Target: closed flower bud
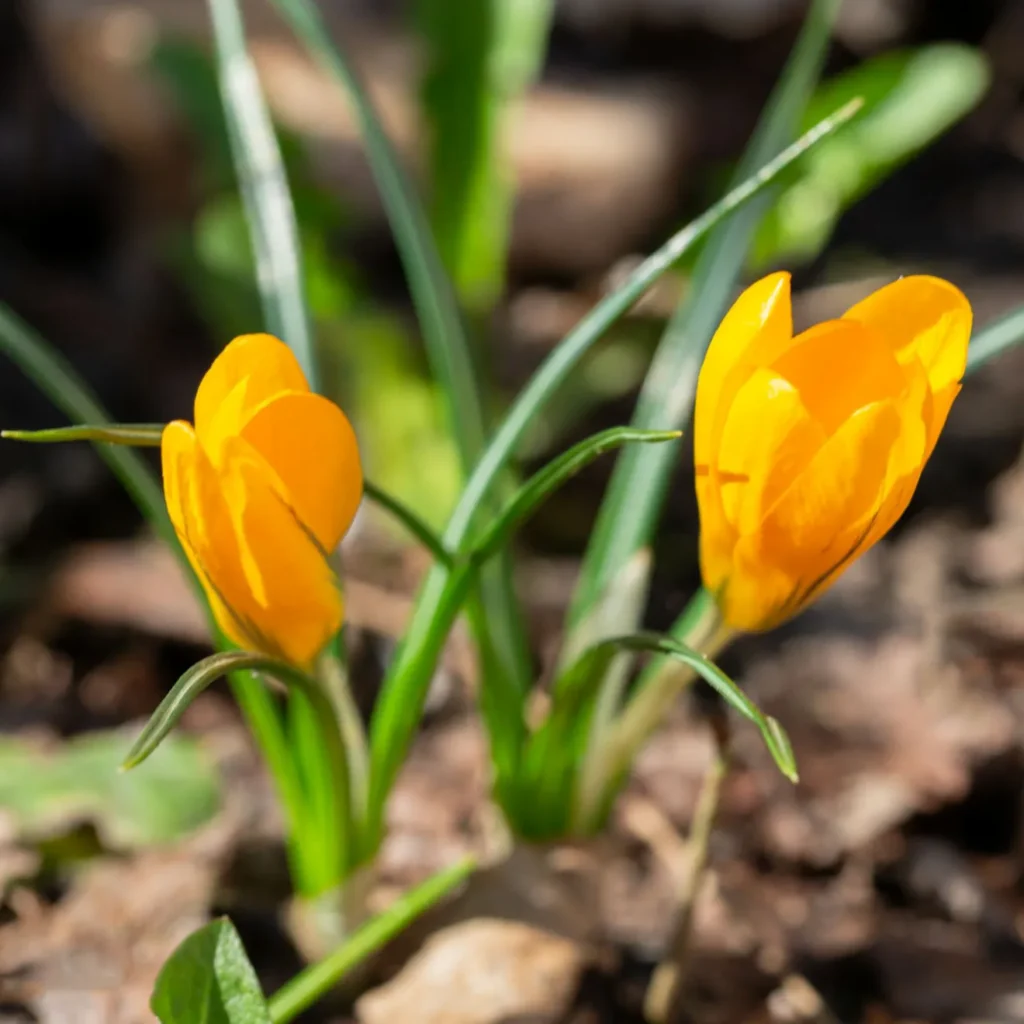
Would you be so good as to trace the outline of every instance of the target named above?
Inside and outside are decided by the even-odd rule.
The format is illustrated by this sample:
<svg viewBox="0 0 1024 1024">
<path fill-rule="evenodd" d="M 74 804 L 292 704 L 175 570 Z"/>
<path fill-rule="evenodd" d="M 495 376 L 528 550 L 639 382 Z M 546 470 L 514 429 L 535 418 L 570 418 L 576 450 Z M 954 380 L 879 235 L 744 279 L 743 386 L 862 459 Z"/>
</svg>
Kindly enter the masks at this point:
<svg viewBox="0 0 1024 1024">
<path fill-rule="evenodd" d="M 215 360 L 199 386 L 195 400 L 195 425 L 179 420 L 167 425 L 162 438 L 164 491 L 172 524 L 208 596 L 219 627 L 236 644 L 307 668 L 343 622 L 342 594 L 330 557 L 353 520 L 362 496 L 362 475 L 355 435 L 344 413 L 333 402 L 312 392 L 291 349 L 269 334 L 236 337 Z"/>
<path fill-rule="evenodd" d="M 715 597 L 726 625 L 741 630 L 768 630 L 801 610 L 833 583 L 842 571 L 890 529 L 906 508 L 958 392 L 965 364 L 973 314 L 967 299 L 953 284 L 931 276 L 908 276 L 876 291 L 841 316 L 793 336 L 789 274 L 775 273 L 753 284 L 736 301 L 713 336 L 698 381 L 694 422 L 696 485 L 701 524 L 700 555 L 704 584 Z"/>
</svg>

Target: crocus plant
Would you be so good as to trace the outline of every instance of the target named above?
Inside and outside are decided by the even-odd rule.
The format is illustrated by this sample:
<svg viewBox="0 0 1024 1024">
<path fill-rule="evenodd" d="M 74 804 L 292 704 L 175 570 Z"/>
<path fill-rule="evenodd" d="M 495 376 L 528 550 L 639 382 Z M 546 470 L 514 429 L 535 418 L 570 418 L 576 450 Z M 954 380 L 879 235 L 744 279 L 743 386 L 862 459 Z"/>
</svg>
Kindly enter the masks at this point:
<svg viewBox="0 0 1024 1024">
<path fill-rule="evenodd" d="M 481 656 L 479 706 L 491 743 L 495 797 L 515 838 L 526 843 L 592 835 L 601 829 L 637 753 L 686 685 L 700 677 L 759 732 L 781 771 L 795 781 L 797 761 L 782 724 L 764 714 L 713 661 L 737 632 L 769 630 L 805 608 L 890 529 L 907 507 L 968 367 L 971 307 L 956 286 L 934 277 L 909 276 L 881 288 L 839 317 L 794 335 L 788 274 L 774 273 L 752 284 L 725 311 L 749 241 L 756 221 L 746 203 L 857 112 L 859 100 L 840 109 L 785 149 L 795 117 L 813 86 L 836 7 L 834 0 L 816 0 L 756 144 L 751 169 L 724 198 L 644 261 L 555 347 L 489 435 L 456 302 L 417 200 L 352 71 L 327 40 L 309 0 L 275 0 L 298 34 L 353 95 L 407 269 L 431 357 L 448 393 L 452 423 L 464 425 L 465 490 L 440 536 L 413 510 L 365 479 L 355 434 L 340 406 L 309 388 L 315 371 L 288 192 L 233 0 L 212 0 L 223 78 L 223 96 L 258 263 L 264 308 L 281 335 L 247 334 L 227 344 L 198 385 L 192 422 L 117 426 L 40 338 L 0 308 L 0 342 L 79 426 L 5 435 L 28 441 L 95 441 L 156 529 L 177 547 L 209 612 L 218 651 L 182 675 L 143 730 L 125 765 L 139 765 L 175 725 L 192 698 L 227 674 L 278 787 L 296 889 L 330 937 L 341 942 L 366 915 L 361 899 L 385 834 L 387 799 L 412 743 L 445 640 L 465 609 Z M 504 571 L 481 571 L 508 552 L 516 527 L 589 460 L 626 445 L 626 463 L 640 447 L 658 472 L 638 471 L 611 519 L 595 530 L 604 582 L 574 606 L 564 649 L 551 670 L 544 714 L 528 713 L 530 659 L 498 656 L 515 648 L 515 596 Z M 702 331 L 668 332 L 638 407 L 637 426 L 607 429 L 562 453 L 528 479 L 510 488 L 507 471 L 526 431 L 602 335 L 656 280 L 710 234 L 695 276 Z M 368 720 L 361 716 L 350 691 L 344 652 L 344 601 L 338 547 L 365 497 L 399 521 L 434 560 Z M 692 405 L 702 587 L 671 631 L 657 635 L 641 630 L 650 541 Z M 260 1022 L 292 1018 L 386 934 L 380 927 L 277 993 Z M 1011 319 L 975 342 L 976 364 L 1019 339 L 1024 324 Z M 162 491 L 139 458 L 122 446 L 161 447 Z M 409 904 L 418 912 L 466 875 L 462 868 Z M 713 772 L 702 836 L 709 831 L 724 759 Z"/>
</svg>

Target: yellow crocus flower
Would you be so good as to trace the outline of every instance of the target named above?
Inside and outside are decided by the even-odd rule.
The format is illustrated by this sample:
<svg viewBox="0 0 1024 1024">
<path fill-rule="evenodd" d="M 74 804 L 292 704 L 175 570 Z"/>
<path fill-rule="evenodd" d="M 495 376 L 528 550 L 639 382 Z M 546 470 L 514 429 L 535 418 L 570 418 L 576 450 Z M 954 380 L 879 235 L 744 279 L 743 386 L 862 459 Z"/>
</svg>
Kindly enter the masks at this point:
<svg viewBox="0 0 1024 1024">
<path fill-rule="evenodd" d="M 265 333 L 236 337 L 215 360 L 199 385 L 194 404 L 195 425 L 179 420 L 166 425 L 161 443 L 165 497 L 173 526 L 207 594 L 219 626 L 237 645 L 308 667 L 342 623 L 343 600 L 330 557 L 353 520 L 362 496 L 362 471 L 354 432 L 344 413 L 332 401 L 311 392 L 298 360 L 283 342 Z"/>
<path fill-rule="evenodd" d="M 767 630 L 795 614 L 830 586 L 844 569 L 885 534 L 905 511 L 961 385 L 972 321 L 971 307 L 954 285 L 932 276 L 907 276 L 877 290 L 838 319 L 821 323 L 793 337 L 789 274 L 776 272 L 747 287 L 730 309 L 712 339 L 697 383 L 694 424 L 696 484 L 701 526 L 700 557 L 704 584 L 715 597 L 726 626 L 743 630 Z"/>
</svg>

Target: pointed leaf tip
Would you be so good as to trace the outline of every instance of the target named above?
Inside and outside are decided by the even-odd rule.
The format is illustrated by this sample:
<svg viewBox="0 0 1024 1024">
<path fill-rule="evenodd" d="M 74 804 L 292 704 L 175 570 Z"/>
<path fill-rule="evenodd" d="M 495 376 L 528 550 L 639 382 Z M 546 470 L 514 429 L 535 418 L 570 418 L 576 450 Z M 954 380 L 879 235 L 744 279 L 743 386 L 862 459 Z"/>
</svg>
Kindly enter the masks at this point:
<svg viewBox="0 0 1024 1024">
<path fill-rule="evenodd" d="M 770 751 L 777 766 L 784 776 L 791 782 L 795 784 L 799 782 L 799 775 L 794 752 L 788 735 L 779 721 L 771 716 L 765 716 L 765 738 Z"/>
</svg>

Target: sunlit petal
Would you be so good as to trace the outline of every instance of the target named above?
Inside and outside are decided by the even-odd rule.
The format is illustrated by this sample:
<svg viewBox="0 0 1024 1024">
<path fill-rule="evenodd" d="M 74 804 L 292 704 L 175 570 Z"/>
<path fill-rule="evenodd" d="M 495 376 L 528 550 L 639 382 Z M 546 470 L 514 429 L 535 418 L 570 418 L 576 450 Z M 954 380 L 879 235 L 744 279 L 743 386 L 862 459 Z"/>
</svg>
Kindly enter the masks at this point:
<svg viewBox="0 0 1024 1024">
<path fill-rule="evenodd" d="M 972 324 L 972 310 L 965 295 L 951 283 L 933 276 L 914 275 L 901 278 L 877 290 L 846 312 L 843 319 L 854 320 L 870 326 L 882 335 L 901 362 L 915 354 L 926 370 L 933 393 L 941 392 L 960 381 L 963 376 Z"/>
<path fill-rule="evenodd" d="M 271 400 L 255 411 L 239 434 L 263 457 L 276 473 L 281 483 L 283 496 L 298 517 L 327 551 L 333 550 L 351 524 L 362 497 L 362 473 L 355 434 L 346 416 L 338 406 L 319 395 L 290 393 Z"/>
<path fill-rule="evenodd" d="M 308 665 L 342 623 L 342 596 L 335 574 L 315 538 L 296 520 L 293 510 L 285 503 L 265 464 L 241 441 L 231 445 L 222 482 L 239 548 L 244 582 L 238 585 L 253 597 L 248 613 L 265 646 L 295 664 Z"/>
<path fill-rule="evenodd" d="M 205 443 L 208 434 L 215 431 L 219 438 L 237 433 L 252 412 L 274 395 L 290 391 L 308 392 L 309 387 L 298 361 L 286 344 L 269 334 L 241 335 L 229 343 L 214 361 L 198 388 L 195 401 L 195 429 Z"/>
<path fill-rule="evenodd" d="M 710 464 L 720 430 L 732 398 L 753 370 L 770 362 L 792 339 L 792 321 L 789 274 L 777 272 L 762 279 L 749 287 L 741 294 L 728 312 L 712 338 L 699 376 L 695 399 L 694 435 L 695 457 L 698 466 Z"/>
</svg>

